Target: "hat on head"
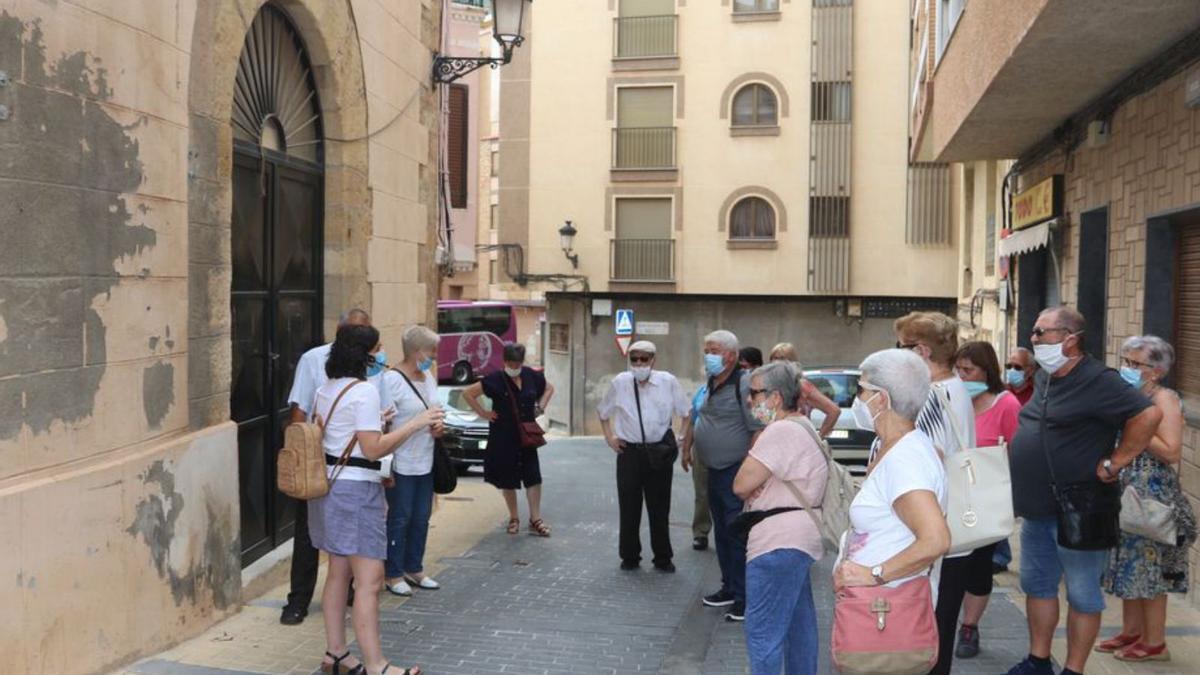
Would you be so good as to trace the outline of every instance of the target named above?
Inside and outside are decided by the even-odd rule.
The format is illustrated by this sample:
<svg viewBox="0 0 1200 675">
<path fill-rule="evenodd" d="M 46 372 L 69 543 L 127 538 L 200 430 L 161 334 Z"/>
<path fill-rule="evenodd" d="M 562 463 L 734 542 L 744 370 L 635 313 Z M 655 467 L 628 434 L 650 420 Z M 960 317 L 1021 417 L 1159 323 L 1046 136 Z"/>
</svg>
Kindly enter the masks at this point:
<svg viewBox="0 0 1200 675">
<path fill-rule="evenodd" d="M 628 350 L 630 352 L 640 352 L 653 355 L 656 354 L 656 347 L 653 342 L 646 340 L 640 340 L 633 343 Z"/>
</svg>

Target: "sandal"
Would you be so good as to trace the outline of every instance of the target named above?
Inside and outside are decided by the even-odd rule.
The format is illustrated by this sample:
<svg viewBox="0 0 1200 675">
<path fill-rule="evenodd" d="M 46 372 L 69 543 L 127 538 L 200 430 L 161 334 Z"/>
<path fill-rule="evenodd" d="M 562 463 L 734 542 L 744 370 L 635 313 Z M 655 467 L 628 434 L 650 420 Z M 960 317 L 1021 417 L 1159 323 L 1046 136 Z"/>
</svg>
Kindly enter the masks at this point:
<svg viewBox="0 0 1200 675">
<path fill-rule="evenodd" d="M 530 534 L 542 537 L 551 537 L 551 532 L 550 527 L 541 519 L 529 521 Z"/>
<path fill-rule="evenodd" d="M 519 532 L 520 523 L 518 518 L 510 518 L 507 525 L 506 532 L 511 535 L 516 534 Z"/>
<path fill-rule="evenodd" d="M 421 675 L 422 672 L 419 666 L 412 666 L 414 667 L 405 668 L 400 675 Z M 380 672 L 380 675 L 386 675 L 392 665 L 388 662 Z"/>
<path fill-rule="evenodd" d="M 1118 660 L 1128 662 L 1157 661 L 1170 661 L 1171 657 L 1165 643 L 1161 644 L 1156 647 L 1150 647 L 1140 641 L 1117 652 L 1113 656 Z"/>
<path fill-rule="evenodd" d="M 342 671 L 341 662 L 352 655 L 348 649 L 342 656 L 336 656 L 330 652 L 325 652 L 326 656 L 332 659 L 332 663 L 327 663 L 322 659 L 321 671 L 333 675 L 341 675 Z M 364 664 L 360 663 L 355 666 L 344 671 L 348 675 L 363 675 L 365 672 Z"/>
<path fill-rule="evenodd" d="M 1112 653 L 1135 644 L 1140 640 L 1141 635 L 1133 636 L 1126 635 L 1122 633 L 1101 642 L 1095 646 L 1094 651 L 1101 653 Z"/>
</svg>

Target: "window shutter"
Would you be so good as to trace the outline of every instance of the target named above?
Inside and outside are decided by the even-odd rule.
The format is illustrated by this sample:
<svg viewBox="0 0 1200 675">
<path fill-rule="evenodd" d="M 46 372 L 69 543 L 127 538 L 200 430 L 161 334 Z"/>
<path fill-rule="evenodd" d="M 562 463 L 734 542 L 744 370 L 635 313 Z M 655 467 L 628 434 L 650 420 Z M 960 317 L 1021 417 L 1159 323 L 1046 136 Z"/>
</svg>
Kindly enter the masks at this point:
<svg viewBox="0 0 1200 675">
<path fill-rule="evenodd" d="M 468 87 L 461 85 L 452 85 L 449 91 L 448 164 L 451 208 L 466 208 L 468 188 L 468 136 L 469 132 L 468 103 Z"/>
<path fill-rule="evenodd" d="M 1190 397 L 1200 397 L 1200 226 L 1181 227 L 1179 242 L 1179 256 L 1177 272 L 1177 324 L 1174 345 L 1177 357 L 1174 372 L 1179 391 Z"/>
</svg>

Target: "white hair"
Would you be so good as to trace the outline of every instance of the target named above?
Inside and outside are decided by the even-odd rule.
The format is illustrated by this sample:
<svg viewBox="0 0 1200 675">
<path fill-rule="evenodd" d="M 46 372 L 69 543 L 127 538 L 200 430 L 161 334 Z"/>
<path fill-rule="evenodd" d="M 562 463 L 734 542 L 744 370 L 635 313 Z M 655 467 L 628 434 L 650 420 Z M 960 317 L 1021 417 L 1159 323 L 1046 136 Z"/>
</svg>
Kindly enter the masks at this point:
<svg viewBox="0 0 1200 675">
<path fill-rule="evenodd" d="M 870 384 L 887 392 L 891 401 L 891 408 L 900 416 L 910 421 L 914 421 L 928 399 L 931 381 L 931 373 L 924 360 L 911 350 L 905 349 L 886 349 L 871 354 L 860 365 L 863 379 L 867 380 Z"/>
<path fill-rule="evenodd" d="M 439 337 L 437 333 L 427 327 L 418 325 L 415 325 L 405 330 L 402 336 L 402 348 L 405 356 L 408 357 L 423 349 L 436 350 L 439 343 Z"/>
<path fill-rule="evenodd" d="M 790 361 L 774 361 L 755 369 L 751 375 L 752 378 L 760 378 L 764 389 L 768 392 L 777 391 L 783 400 L 784 409 L 790 411 L 796 410 L 801 394 L 801 386 L 802 372 L 798 363 Z"/>
<path fill-rule="evenodd" d="M 704 343 L 714 343 L 719 345 L 727 351 L 737 351 L 739 348 L 738 338 L 735 334 L 727 330 L 716 330 L 705 336 Z"/>
<path fill-rule="evenodd" d="M 1175 359 L 1175 355 L 1173 347 L 1163 339 L 1153 335 L 1144 335 L 1142 336 L 1132 336 L 1125 340 L 1121 349 L 1121 354 L 1124 355 L 1132 351 L 1143 351 L 1147 362 L 1153 367 L 1166 372 L 1170 370 Z"/>
</svg>

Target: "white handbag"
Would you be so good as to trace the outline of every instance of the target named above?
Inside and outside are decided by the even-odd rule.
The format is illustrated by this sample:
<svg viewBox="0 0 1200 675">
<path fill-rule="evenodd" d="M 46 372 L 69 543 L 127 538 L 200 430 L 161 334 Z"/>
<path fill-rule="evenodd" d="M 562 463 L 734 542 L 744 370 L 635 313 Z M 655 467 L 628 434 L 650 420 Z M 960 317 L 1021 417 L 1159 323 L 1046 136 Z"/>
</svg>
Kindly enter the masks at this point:
<svg viewBox="0 0 1200 675">
<path fill-rule="evenodd" d="M 968 552 L 1008 538 L 1015 528 L 1008 450 L 1003 438 L 998 446 L 967 448 L 967 436 L 961 432 L 950 405 L 948 393 L 940 389 L 943 409 L 962 450 L 943 459 L 946 474 L 948 495 L 946 517 L 951 536 L 950 555 Z"/>
<path fill-rule="evenodd" d="M 1172 546 L 1179 545 L 1177 524 L 1172 506 L 1148 497 L 1142 497 L 1133 486 L 1128 485 L 1121 496 L 1120 526 L 1121 530 Z"/>
</svg>

